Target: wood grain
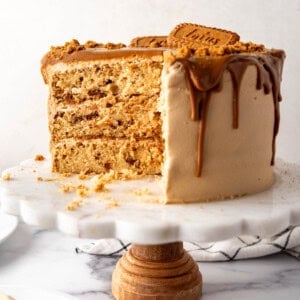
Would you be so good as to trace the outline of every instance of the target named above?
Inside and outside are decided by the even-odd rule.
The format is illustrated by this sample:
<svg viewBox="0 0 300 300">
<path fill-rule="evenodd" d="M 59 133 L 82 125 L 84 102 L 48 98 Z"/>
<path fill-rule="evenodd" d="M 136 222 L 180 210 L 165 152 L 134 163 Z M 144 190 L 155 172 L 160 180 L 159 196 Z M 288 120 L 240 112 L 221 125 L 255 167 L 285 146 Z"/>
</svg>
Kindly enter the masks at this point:
<svg viewBox="0 0 300 300">
<path fill-rule="evenodd" d="M 113 296 L 118 300 L 173 300 L 179 300 L 183 299 L 188 300 L 194 300 L 199 299 L 202 291 L 202 277 L 197 265 L 190 256 L 183 248 L 182 242 L 159 245 L 133 245 L 129 251 L 120 259 L 113 274 L 112 287 Z"/>
</svg>

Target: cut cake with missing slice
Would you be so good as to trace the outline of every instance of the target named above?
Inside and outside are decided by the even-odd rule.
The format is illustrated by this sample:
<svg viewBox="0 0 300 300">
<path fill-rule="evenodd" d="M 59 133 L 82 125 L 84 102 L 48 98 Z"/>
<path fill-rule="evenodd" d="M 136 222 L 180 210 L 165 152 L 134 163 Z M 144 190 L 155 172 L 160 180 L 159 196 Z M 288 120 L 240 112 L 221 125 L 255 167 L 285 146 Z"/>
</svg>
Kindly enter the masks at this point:
<svg viewBox="0 0 300 300">
<path fill-rule="evenodd" d="M 275 138 L 278 132 L 279 118 L 280 85 L 284 54 L 282 50 L 269 50 L 260 45 L 238 42 L 238 35 L 227 31 L 190 24 L 181 24 L 174 29 L 168 37 L 135 38 L 130 46 L 109 44 L 105 45 L 89 42 L 82 46 L 74 40 L 61 47 L 53 47 L 42 61 L 42 73 L 50 91 L 48 105 L 51 140 L 52 171 L 62 173 L 92 172 L 102 174 L 111 170 L 121 174 L 127 172 L 129 178 L 150 175 L 161 175 L 164 194 L 164 203 L 196 202 L 220 199 L 258 192 L 271 186 L 273 181 L 273 169 L 275 150 Z"/>
</svg>

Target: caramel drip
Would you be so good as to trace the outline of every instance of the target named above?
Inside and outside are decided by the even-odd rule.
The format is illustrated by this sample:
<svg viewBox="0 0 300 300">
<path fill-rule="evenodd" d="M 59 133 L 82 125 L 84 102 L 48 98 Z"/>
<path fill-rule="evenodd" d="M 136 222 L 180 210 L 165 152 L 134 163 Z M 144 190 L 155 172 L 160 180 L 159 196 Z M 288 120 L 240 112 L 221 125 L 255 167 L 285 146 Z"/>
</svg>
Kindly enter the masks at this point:
<svg viewBox="0 0 300 300">
<path fill-rule="evenodd" d="M 283 63 L 285 56 L 284 52 L 275 52 L 274 56 L 267 56 L 261 57 L 261 60 L 265 69 L 269 72 L 270 78 L 272 82 L 272 89 L 274 105 L 274 109 L 275 119 L 273 133 L 272 150 L 271 165 L 274 165 L 275 159 L 275 155 L 276 145 L 275 141 L 279 130 L 280 118 L 279 102 L 282 100 L 280 89 L 280 84 L 282 75 Z"/>
<path fill-rule="evenodd" d="M 248 65 L 242 62 L 236 62 L 236 63 L 228 65 L 228 71 L 230 72 L 232 80 L 233 86 L 233 95 L 232 110 L 233 114 L 232 127 L 237 130 L 239 123 L 239 97 L 241 82 L 244 74 Z"/>
<path fill-rule="evenodd" d="M 268 53 L 253 55 L 238 54 L 221 57 L 202 57 L 192 58 L 188 60 L 177 59 L 185 66 L 187 83 L 190 93 L 191 120 L 199 122 L 198 132 L 196 170 L 196 176 L 200 178 L 203 164 L 203 152 L 206 122 L 206 118 L 208 111 L 208 106 L 211 92 L 218 92 L 221 88 L 221 81 L 224 71 L 228 70 L 231 75 L 233 86 L 233 93 L 232 110 L 233 116 L 232 127 L 238 130 L 239 122 L 239 98 L 240 88 L 244 73 L 249 65 L 256 65 L 257 73 L 257 78 L 256 89 L 263 89 L 264 93 L 269 94 L 272 90 L 274 106 L 274 125 L 272 145 L 272 150 L 271 165 L 274 165 L 275 149 L 275 142 L 279 127 L 280 118 L 279 109 L 279 101 L 281 101 L 280 86 L 283 63 L 285 56 L 284 52 L 280 50 L 273 50 Z"/>
<path fill-rule="evenodd" d="M 196 176 L 199 177 L 201 176 L 203 159 L 203 145 L 206 121 L 206 118 L 207 112 L 210 96 L 210 94 L 206 93 L 199 93 L 199 96 L 197 97 L 200 101 L 199 102 L 198 110 L 199 116 L 198 121 L 199 119 L 198 130 L 198 134 L 197 145 L 198 149 L 197 153 Z"/>
</svg>

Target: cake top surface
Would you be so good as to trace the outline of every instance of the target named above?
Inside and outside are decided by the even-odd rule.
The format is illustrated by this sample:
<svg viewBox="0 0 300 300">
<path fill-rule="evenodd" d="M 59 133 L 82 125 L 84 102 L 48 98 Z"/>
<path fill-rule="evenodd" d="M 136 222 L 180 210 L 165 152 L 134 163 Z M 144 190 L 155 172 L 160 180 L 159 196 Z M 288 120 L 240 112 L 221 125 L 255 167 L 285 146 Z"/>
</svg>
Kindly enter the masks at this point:
<svg viewBox="0 0 300 300">
<path fill-rule="evenodd" d="M 66 55 L 69 55 L 75 52 L 77 52 L 89 49 L 90 50 L 99 48 L 109 50 L 116 49 L 120 49 L 126 47 L 126 45 L 121 43 L 105 43 L 107 44 L 102 43 L 98 43 L 94 41 L 88 41 L 84 44 L 80 44 L 78 40 L 74 39 L 70 40 L 72 41 L 67 42 L 62 46 L 51 46 L 50 51 L 45 55 L 44 59 L 49 61 L 54 60 L 59 60 L 63 59 Z"/>
<path fill-rule="evenodd" d="M 80 44 L 76 39 L 74 39 L 62 46 L 52 46 L 49 51 L 43 58 L 41 64 L 42 73 L 46 82 L 46 69 L 48 65 L 52 65 L 60 62 L 69 63 L 88 60 L 91 61 L 99 59 L 109 59 L 132 56 L 152 56 L 164 54 L 163 58 L 165 62 L 172 64 L 175 60 L 182 59 L 196 58 L 213 61 L 218 60 L 218 57 L 224 57 L 238 54 L 243 55 L 271 54 L 277 56 L 284 56 L 284 52 L 280 50 L 268 50 L 264 45 L 251 42 L 241 42 L 238 34 L 227 30 L 203 26 L 201 25 L 187 23 L 183 23 L 178 25 L 172 30 L 168 36 L 151 36 L 137 37 L 131 40 L 128 46 L 122 43 L 99 43 L 92 41 L 88 41 L 84 44 Z"/>
<path fill-rule="evenodd" d="M 42 66 L 55 63 L 61 61 L 65 61 L 66 57 L 79 53 L 88 53 L 96 49 L 103 49 L 108 52 L 114 50 L 119 50 L 124 54 L 126 49 L 136 50 L 143 47 L 145 51 L 157 48 L 165 49 L 176 49 L 179 56 L 181 57 L 189 55 L 202 56 L 220 56 L 238 53 L 245 53 L 262 52 L 266 51 L 265 46 L 251 42 L 241 42 L 238 34 L 227 30 L 186 23 L 177 25 L 168 36 L 151 36 L 137 37 L 131 40 L 128 46 L 122 43 L 98 43 L 93 41 L 89 41 L 84 44 L 80 44 L 77 40 L 74 39 L 62 46 L 52 46 L 49 51 L 44 57 L 42 61 Z M 113 51 L 115 54 L 119 51 Z"/>
</svg>

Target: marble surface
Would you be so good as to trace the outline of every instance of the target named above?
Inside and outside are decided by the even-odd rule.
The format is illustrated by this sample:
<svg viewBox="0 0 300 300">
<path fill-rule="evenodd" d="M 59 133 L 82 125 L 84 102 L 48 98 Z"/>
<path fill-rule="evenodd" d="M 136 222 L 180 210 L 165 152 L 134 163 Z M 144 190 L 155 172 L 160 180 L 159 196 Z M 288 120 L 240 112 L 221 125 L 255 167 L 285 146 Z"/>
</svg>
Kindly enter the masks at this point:
<svg viewBox="0 0 300 300">
<path fill-rule="evenodd" d="M 75 250 L 76 246 L 87 241 L 65 235 L 59 232 L 34 228 L 21 222 L 13 235 L 0 245 L 0 285 L 19 285 L 57 290 L 65 292 L 83 300 L 102 300 L 113 299 L 111 295 L 111 274 L 119 257 L 104 257 L 85 254 L 77 254 Z M 299 299 L 300 291 L 300 262 L 296 259 L 283 254 L 263 258 L 232 262 L 220 262 L 208 263 L 200 262 L 199 266 L 204 278 L 203 300 L 232 299 L 265 299 L 277 300 L 284 297 L 290 300 Z"/>
<path fill-rule="evenodd" d="M 271 236 L 282 231 L 289 226 L 300 224 L 300 165 L 277 159 L 275 169 L 275 182 L 271 188 L 263 192 L 251 195 L 247 195 L 237 200 L 216 201 L 205 203 L 163 205 L 154 202 L 162 196 L 162 188 L 160 179 L 153 177 L 143 179 L 124 181 L 114 181 L 105 185 L 105 192 L 94 192 L 95 178 L 92 176 L 85 180 L 79 180 L 77 176 L 66 177 L 55 175 L 50 172 L 50 160 L 37 161 L 29 159 L 12 168 L 6 170 L 1 174 L 10 174 L 11 179 L 7 181 L 0 181 L 0 200 L 2 210 L 7 213 L 21 216 L 25 223 L 49 229 L 55 228 L 62 232 L 83 238 L 116 238 L 128 240 L 141 244 L 156 244 L 183 240 L 203 242 L 223 240 L 238 235 L 248 235 Z M 83 186 L 87 189 L 86 195 L 78 196 L 76 189 L 77 185 Z M 69 211 L 65 208 L 75 201 L 83 203 L 73 211 Z M 72 190 L 66 193 L 61 191 L 61 187 L 68 187 Z"/>
</svg>

